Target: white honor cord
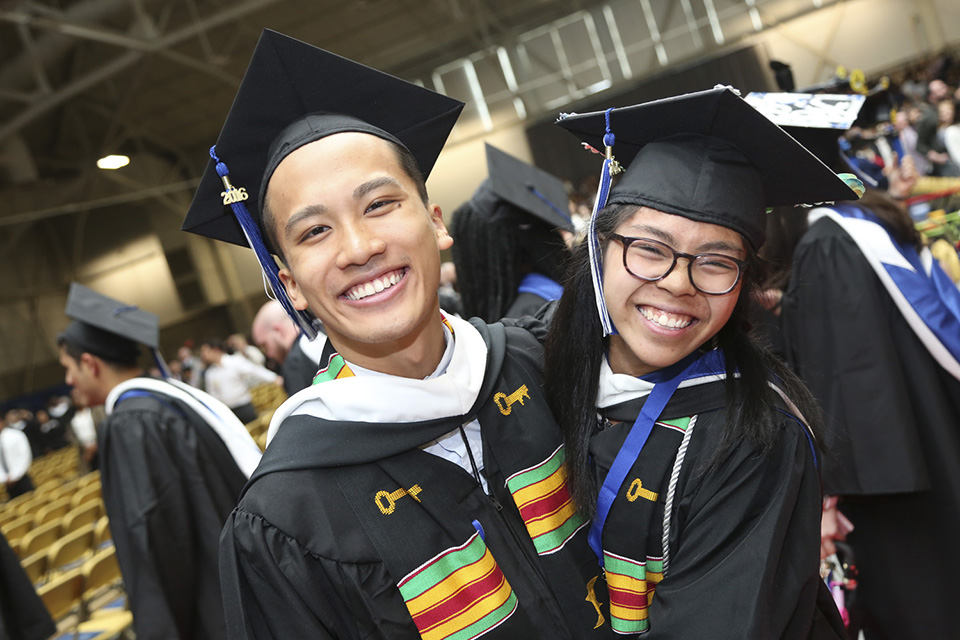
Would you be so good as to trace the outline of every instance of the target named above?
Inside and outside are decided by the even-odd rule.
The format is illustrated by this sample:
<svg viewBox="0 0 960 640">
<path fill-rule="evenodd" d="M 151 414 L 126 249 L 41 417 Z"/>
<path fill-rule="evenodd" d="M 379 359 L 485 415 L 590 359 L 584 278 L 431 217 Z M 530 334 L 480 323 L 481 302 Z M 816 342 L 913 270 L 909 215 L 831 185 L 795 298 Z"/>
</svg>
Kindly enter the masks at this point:
<svg viewBox="0 0 960 640">
<path fill-rule="evenodd" d="M 685 456 L 698 416 L 694 415 L 686 429 L 675 459 L 668 487 L 664 510 L 662 542 L 662 563 L 663 567 L 662 574 L 666 576 L 669 564 L 669 541 L 672 510 L 676 488 L 680 472 Z"/>
</svg>

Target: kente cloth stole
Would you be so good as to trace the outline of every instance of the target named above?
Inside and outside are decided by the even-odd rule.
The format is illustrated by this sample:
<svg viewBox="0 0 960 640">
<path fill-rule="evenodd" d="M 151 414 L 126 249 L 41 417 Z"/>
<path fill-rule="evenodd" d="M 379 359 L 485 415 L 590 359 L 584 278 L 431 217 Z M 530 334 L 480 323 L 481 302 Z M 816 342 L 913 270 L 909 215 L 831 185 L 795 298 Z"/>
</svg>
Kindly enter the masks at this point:
<svg viewBox="0 0 960 640">
<path fill-rule="evenodd" d="M 692 420 L 691 416 L 677 419 L 657 421 L 641 454 L 634 462 L 618 492 L 607 518 L 602 537 L 604 564 L 610 599 L 610 619 L 613 630 L 622 634 L 642 633 L 649 630 L 648 609 L 654 595 L 656 585 L 663 579 L 663 553 L 662 536 L 665 504 L 674 461 L 684 435 Z M 629 429 L 630 423 L 621 423 L 620 428 Z"/>
</svg>

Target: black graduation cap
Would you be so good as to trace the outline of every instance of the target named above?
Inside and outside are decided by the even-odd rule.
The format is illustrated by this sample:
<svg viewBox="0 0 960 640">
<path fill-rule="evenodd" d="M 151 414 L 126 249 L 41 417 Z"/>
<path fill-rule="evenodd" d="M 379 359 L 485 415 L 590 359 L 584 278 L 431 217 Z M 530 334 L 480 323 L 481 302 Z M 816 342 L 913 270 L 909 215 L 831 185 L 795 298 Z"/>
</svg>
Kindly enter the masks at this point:
<svg viewBox="0 0 960 640">
<path fill-rule="evenodd" d="M 305 144 L 339 132 L 360 131 L 402 144 L 414 155 L 426 179 L 463 107 L 463 103 L 270 30 L 263 31 L 216 144 L 216 154 L 229 169 L 229 181 L 238 189 L 245 189 L 247 206 L 262 235 L 261 210 L 264 189 L 274 169 L 285 156 Z M 224 202 L 224 185 L 213 160 L 207 166 L 181 229 L 243 246 L 248 245 L 243 229 Z"/>
<path fill-rule="evenodd" d="M 550 228 L 560 228 L 572 231 L 574 227 L 567 211 L 568 197 L 562 181 L 549 173 L 516 158 L 486 143 L 486 154 L 489 177 L 489 185 L 495 197 L 506 202 L 546 223 Z"/>
<path fill-rule="evenodd" d="M 139 355 L 139 343 L 157 349 L 159 342 L 159 318 L 154 314 L 108 297 L 78 283 L 74 282 L 70 287 L 65 314 L 74 320 L 60 336 L 85 351 L 111 361 L 123 363 L 134 363 Z"/>
<path fill-rule="evenodd" d="M 764 212 L 768 207 L 854 199 L 858 196 L 847 184 L 798 142 L 748 104 L 731 87 L 718 88 L 606 111 L 562 116 L 558 123 L 598 150 L 604 149 L 604 134 L 611 133 L 616 137 L 611 151 L 618 162 L 628 167 L 610 193 L 607 202 L 644 205 L 699 221 L 722 225 L 740 232 L 756 249 L 762 244 L 765 232 Z"/>
<path fill-rule="evenodd" d="M 868 100 L 864 95 L 856 94 L 763 93 L 753 92 L 744 97 L 746 101 L 774 123 L 782 128 L 834 171 L 854 171 L 860 178 L 873 182 L 870 178 L 863 175 L 844 155 L 838 143 L 839 138 L 860 119 L 861 112 Z"/>
</svg>

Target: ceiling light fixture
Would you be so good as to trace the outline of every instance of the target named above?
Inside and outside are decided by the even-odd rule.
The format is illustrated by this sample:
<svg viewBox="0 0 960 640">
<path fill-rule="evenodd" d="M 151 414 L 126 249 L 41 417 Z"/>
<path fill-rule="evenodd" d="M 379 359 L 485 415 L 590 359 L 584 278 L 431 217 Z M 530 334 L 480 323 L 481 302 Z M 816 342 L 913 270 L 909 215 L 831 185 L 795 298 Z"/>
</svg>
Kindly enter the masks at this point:
<svg viewBox="0 0 960 640">
<path fill-rule="evenodd" d="M 97 160 L 97 164 L 98 168 L 106 170 L 115 170 L 128 165 L 130 161 L 129 157 L 125 155 L 108 155 Z"/>
</svg>

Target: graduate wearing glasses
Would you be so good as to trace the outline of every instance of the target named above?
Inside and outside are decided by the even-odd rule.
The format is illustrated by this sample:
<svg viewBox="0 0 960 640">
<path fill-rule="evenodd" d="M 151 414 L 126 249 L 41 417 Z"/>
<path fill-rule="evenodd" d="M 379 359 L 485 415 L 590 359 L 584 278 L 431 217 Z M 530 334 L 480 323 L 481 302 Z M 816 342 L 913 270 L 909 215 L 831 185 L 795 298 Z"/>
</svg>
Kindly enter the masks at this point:
<svg viewBox="0 0 960 640">
<path fill-rule="evenodd" d="M 577 251 L 548 335 L 545 379 L 551 404 L 564 433 L 573 496 L 584 514 L 592 517 L 590 544 L 607 577 L 611 601 L 603 609 L 617 633 L 676 638 L 842 638 L 840 617 L 818 573 L 820 490 L 817 466 L 820 455 L 810 421 L 815 419 L 808 393 L 791 373 L 749 337 L 748 322 L 753 288 L 763 279 L 757 251 L 764 241 L 765 209 L 770 206 L 856 198 L 852 189 L 805 149 L 752 108 L 729 88 L 720 88 L 609 111 L 564 117 L 558 123 L 596 149 L 607 149 L 600 198 L 587 241 Z M 612 187 L 609 175 L 616 160 L 629 166 Z"/>
</svg>

